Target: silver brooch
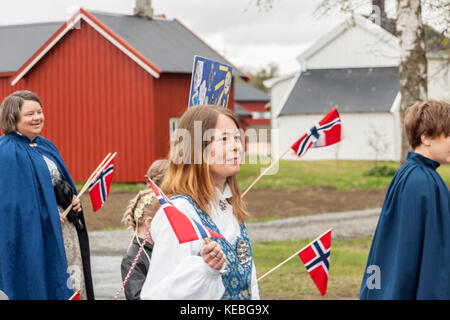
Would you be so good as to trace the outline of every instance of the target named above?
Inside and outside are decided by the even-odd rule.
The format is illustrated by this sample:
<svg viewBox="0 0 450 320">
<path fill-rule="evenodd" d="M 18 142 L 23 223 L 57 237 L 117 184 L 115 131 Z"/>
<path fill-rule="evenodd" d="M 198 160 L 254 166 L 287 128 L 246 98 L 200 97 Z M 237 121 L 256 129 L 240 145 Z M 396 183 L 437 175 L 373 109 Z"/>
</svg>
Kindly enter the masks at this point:
<svg viewBox="0 0 450 320">
<path fill-rule="evenodd" d="M 223 200 L 219 200 L 219 208 L 223 211 L 225 211 L 227 206 L 227 202 Z"/>
<path fill-rule="evenodd" d="M 241 264 L 245 264 L 249 262 L 251 258 L 250 256 L 249 249 L 249 245 L 246 241 L 242 240 L 240 240 L 237 245 L 236 251 L 238 260 Z"/>
</svg>

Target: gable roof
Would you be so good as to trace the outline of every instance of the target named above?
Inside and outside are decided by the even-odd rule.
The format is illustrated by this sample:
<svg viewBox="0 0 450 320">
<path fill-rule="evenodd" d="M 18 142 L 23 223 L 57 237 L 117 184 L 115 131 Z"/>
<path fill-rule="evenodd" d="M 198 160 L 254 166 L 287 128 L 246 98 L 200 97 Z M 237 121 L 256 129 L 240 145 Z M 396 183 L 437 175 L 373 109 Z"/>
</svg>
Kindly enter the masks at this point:
<svg viewBox="0 0 450 320">
<path fill-rule="evenodd" d="M 297 56 L 297 61 L 301 64 L 303 70 L 305 70 L 306 61 L 322 49 L 349 29 L 357 26 L 370 33 L 387 45 L 397 49 L 399 49 L 400 42 L 395 33 L 395 20 L 386 18 L 383 25 L 379 25 L 373 22 L 368 18 L 355 14 L 352 19 L 348 19 L 342 22 L 328 32 L 309 47 Z M 450 39 L 444 35 L 438 32 L 430 26 L 424 24 L 426 50 L 428 54 L 437 52 L 444 53 L 450 49 Z"/>
<path fill-rule="evenodd" d="M 322 69 L 310 70 L 301 74 L 294 86 L 280 112 L 280 116 L 286 115 L 305 114 L 318 114 L 328 112 L 331 107 L 338 106 L 339 112 L 389 112 L 399 91 L 398 67 L 387 67 L 385 68 Z"/>
<path fill-rule="evenodd" d="M 97 12 L 92 12 L 97 18 L 123 39 L 151 61 L 164 72 L 188 73 L 192 72 L 194 54 L 230 65 L 232 64 L 215 51 L 193 33 L 177 19 L 172 20 L 155 18 L 151 20 L 134 16 L 126 15 L 109 14 Z M 233 75 L 247 77 L 233 65 Z"/>
<path fill-rule="evenodd" d="M 246 110 L 246 109 L 242 107 L 237 103 L 235 103 L 234 106 L 234 113 L 239 117 L 244 117 L 251 118 L 251 113 Z"/>
<path fill-rule="evenodd" d="M 191 73 L 194 55 L 198 55 L 232 65 L 178 21 L 157 18 L 147 19 L 134 16 L 102 13 L 97 12 L 91 13 L 81 8 L 73 17 L 66 22 L 0 27 L 0 40 L 8 43 L 10 39 L 20 34 L 19 38 L 9 46 L 9 50 L 1 53 L 0 58 L 4 63 L 0 65 L 0 73 L 5 72 L 17 71 L 12 80 L 12 86 L 16 83 L 66 34 L 75 27 L 79 21 L 83 20 L 132 59 L 153 76 L 158 78 L 161 72 Z M 248 78 L 245 74 L 233 66 L 233 75 Z M 15 58 L 16 52 L 22 48 L 22 54 Z M 39 30 L 37 37 L 35 34 L 35 29 Z"/>
<path fill-rule="evenodd" d="M 244 82 L 235 82 L 234 87 L 235 91 L 234 92 L 234 97 L 235 101 L 239 101 L 243 102 L 245 101 L 260 102 L 266 102 L 270 101 L 270 98 L 268 94 L 263 91 L 252 86 Z"/>
<path fill-rule="evenodd" d="M 0 26 L 0 43 L 2 44 L 0 52 L 0 73 L 13 72 L 17 71 L 31 56 L 35 52 L 59 29 L 64 22 L 54 22 L 50 23 L 45 23 L 21 25 Z"/>
<path fill-rule="evenodd" d="M 346 20 L 342 22 L 328 32 L 296 57 L 304 71 L 307 60 L 325 47 L 329 45 L 331 42 L 339 37 L 348 30 L 356 26 L 360 27 L 380 40 L 386 45 L 395 48 L 399 48 L 399 39 L 389 32 L 380 26 L 363 17 L 358 15 L 354 15 L 354 19 Z"/>
<path fill-rule="evenodd" d="M 450 39 L 443 33 L 439 32 L 430 25 L 424 24 L 424 40 L 427 53 L 432 52 L 434 53 L 444 51 L 448 51 L 450 47 Z M 392 35 L 397 36 L 396 27 L 396 19 L 385 17 L 381 17 L 381 27 L 392 34 Z M 367 19 L 373 22 L 372 18 L 367 16 L 363 16 Z"/>
</svg>

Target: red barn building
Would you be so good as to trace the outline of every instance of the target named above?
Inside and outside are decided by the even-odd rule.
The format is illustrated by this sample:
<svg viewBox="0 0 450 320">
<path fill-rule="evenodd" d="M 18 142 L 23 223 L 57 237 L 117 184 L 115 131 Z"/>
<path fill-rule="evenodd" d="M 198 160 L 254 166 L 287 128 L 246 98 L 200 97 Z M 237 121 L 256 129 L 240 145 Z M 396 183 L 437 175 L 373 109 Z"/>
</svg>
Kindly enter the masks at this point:
<svg viewBox="0 0 450 320">
<path fill-rule="evenodd" d="M 249 129 L 253 129 L 258 136 L 257 141 L 251 141 L 250 136 L 248 134 L 245 145 L 245 149 L 248 154 L 253 154 L 270 155 L 270 150 L 271 136 L 270 131 L 271 127 L 270 118 L 270 98 L 268 94 L 244 82 L 236 82 L 234 86 L 235 112 L 239 119 L 241 127 L 245 132 Z M 261 132 L 262 128 L 265 132 Z"/>
<path fill-rule="evenodd" d="M 2 99 L 12 92 L 25 89 L 35 92 L 43 101 L 46 124 L 42 135 L 55 143 L 62 155 L 75 181 L 84 181 L 108 152 L 116 151 L 114 182 L 128 182 L 143 181 L 147 169 L 154 160 L 166 157 L 169 149 L 171 119 L 178 118 L 187 108 L 194 54 L 230 64 L 178 21 L 155 17 L 150 19 L 133 16 L 92 12 L 81 9 L 68 21 L 62 22 L 7 26 L 0 27 L 0 98 Z M 229 103 L 230 109 L 234 107 L 234 89 L 232 88 Z M 234 76 L 246 78 L 245 74 L 234 68 Z"/>
<path fill-rule="evenodd" d="M 270 128 L 270 98 L 267 93 L 250 85 L 245 82 L 236 82 L 234 86 L 235 111 L 240 119 L 242 128 L 245 130 L 249 127 L 257 127 Z"/>
</svg>

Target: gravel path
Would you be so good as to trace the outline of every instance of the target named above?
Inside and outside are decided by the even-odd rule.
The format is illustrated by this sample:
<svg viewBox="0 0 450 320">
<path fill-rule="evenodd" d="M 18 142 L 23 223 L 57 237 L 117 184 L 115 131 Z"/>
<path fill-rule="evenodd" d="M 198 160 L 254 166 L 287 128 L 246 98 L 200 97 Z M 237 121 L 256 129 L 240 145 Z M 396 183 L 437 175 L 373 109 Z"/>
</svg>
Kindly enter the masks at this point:
<svg viewBox="0 0 450 320">
<path fill-rule="evenodd" d="M 344 239 L 358 237 L 373 236 L 381 209 L 369 209 L 365 210 L 337 213 L 330 213 L 281 219 L 272 221 L 251 223 L 247 225 L 251 242 L 269 241 L 294 240 L 308 238 L 313 239 L 328 229 L 333 228 L 332 239 Z M 120 270 L 120 263 L 123 255 L 126 251 L 132 234 L 129 230 L 115 230 L 113 231 L 94 231 L 89 233 L 91 249 L 91 253 L 94 287 L 96 298 L 100 300 L 104 299 L 108 300 L 112 298 L 121 285 Z M 124 299 L 123 292 L 118 299 Z"/>
<path fill-rule="evenodd" d="M 342 239 L 366 236 L 372 236 L 378 220 L 380 209 L 363 210 L 340 213 L 331 213 L 280 219 L 272 221 L 248 223 L 248 230 L 251 242 L 282 240 L 293 240 L 316 237 L 331 227 L 333 228 L 332 239 Z M 131 231 L 125 230 L 115 230 L 113 231 L 94 231 L 89 233 L 92 255 L 123 255 L 127 248 L 132 235 Z"/>
</svg>

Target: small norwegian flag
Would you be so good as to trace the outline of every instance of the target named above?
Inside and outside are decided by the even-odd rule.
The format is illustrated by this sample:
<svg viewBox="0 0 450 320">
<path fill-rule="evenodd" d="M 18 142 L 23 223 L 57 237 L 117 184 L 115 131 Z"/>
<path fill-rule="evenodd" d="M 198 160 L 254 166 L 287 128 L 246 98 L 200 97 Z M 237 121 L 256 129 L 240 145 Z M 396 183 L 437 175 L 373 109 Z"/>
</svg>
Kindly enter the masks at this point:
<svg viewBox="0 0 450 320">
<path fill-rule="evenodd" d="M 80 290 L 78 290 L 67 300 L 80 300 Z"/>
<path fill-rule="evenodd" d="M 301 251 L 297 254 L 299 255 L 311 277 L 315 283 L 322 296 L 326 293 L 329 274 L 329 269 L 331 246 L 331 229 L 315 240 Z"/>
<path fill-rule="evenodd" d="M 100 209 L 103 205 L 108 197 L 112 180 L 114 167 L 113 160 L 112 158 L 111 160 L 104 168 L 104 169 L 94 182 L 93 181 L 89 187 L 89 193 L 93 208 L 94 212 Z"/>
<path fill-rule="evenodd" d="M 300 157 L 304 155 L 309 148 L 316 148 L 331 145 L 341 141 L 341 121 L 337 110 L 334 106 L 327 114 L 318 124 L 314 126 L 290 147 L 296 152 L 296 154 Z"/>
<path fill-rule="evenodd" d="M 180 244 L 187 242 L 208 238 L 223 238 L 223 236 L 204 226 L 184 214 L 173 205 L 159 188 L 154 184 L 152 180 L 147 178 L 149 184 L 158 199 L 175 234 Z"/>
</svg>

